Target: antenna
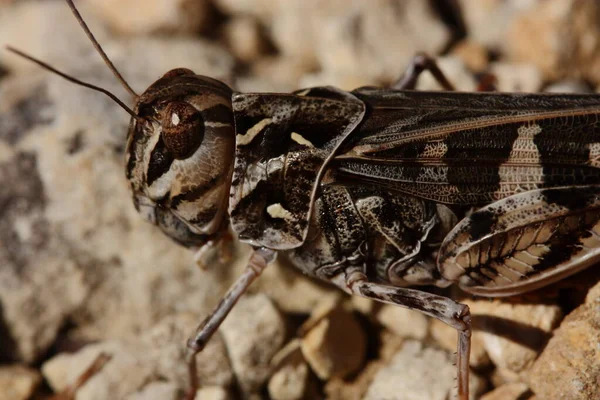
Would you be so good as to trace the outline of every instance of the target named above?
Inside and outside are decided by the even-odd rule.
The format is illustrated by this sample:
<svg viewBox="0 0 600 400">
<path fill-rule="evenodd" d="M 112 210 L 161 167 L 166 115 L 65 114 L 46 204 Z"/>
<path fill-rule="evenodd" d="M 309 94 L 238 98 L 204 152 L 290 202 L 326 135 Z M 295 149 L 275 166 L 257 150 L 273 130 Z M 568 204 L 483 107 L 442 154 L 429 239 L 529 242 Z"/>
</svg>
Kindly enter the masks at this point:
<svg viewBox="0 0 600 400">
<path fill-rule="evenodd" d="M 108 57 L 85 22 L 81 15 L 74 4 L 72 0 L 66 0 L 67 3 L 75 17 L 97 51 L 103 59 L 106 64 L 110 69 L 126 90 L 136 99 L 140 96 L 129 86 L 129 85 L 119 72 L 112 62 Z"/>
<path fill-rule="evenodd" d="M 116 103 L 136 120 L 141 123 L 146 121 L 135 113 L 135 112 L 112 93 L 105 89 L 78 79 L 60 71 L 46 63 L 10 46 L 5 46 L 8 50 L 50 71 L 75 84 L 103 93 Z M 117 79 L 122 85 L 136 100 L 139 99 L 139 95 L 133 90 L 122 76 L 108 57 L 83 19 L 72 0 L 66 0 L 69 7 L 82 28 L 101 57 Z"/>
<path fill-rule="evenodd" d="M 145 120 L 137 115 L 135 112 L 126 105 L 113 94 L 105 89 L 79 80 L 56 69 L 45 63 L 10 46 L 6 46 L 6 49 L 26 59 L 35 63 L 43 68 L 48 70 L 58 75 L 71 82 L 105 94 L 115 102 L 135 119 L 139 122 L 144 122 Z"/>
</svg>

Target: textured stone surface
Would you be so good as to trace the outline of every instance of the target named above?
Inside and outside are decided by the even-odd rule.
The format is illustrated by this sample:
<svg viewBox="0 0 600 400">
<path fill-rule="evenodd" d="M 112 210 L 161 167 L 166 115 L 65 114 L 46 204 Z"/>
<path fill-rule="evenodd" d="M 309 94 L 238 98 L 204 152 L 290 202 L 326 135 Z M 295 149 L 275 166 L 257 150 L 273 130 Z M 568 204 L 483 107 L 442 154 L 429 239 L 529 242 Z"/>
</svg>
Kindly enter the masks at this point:
<svg viewBox="0 0 600 400">
<path fill-rule="evenodd" d="M 558 324 L 562 317 L 562 312 L 557 305 L 509 303 L 496 300 L 492 301 L 481 300 L 470 303 L 472 318 L 477 321 L 478 328 L 482 333 L 484 346 L 490 358 L 497 367 L 509 370 L 515 373 L 524 373 L 532 364 L 549 339 L 552 331 Z"/>
<path fill-rule="evenodd" d="M 170 32 L 185 33 L 198 31 L 207 25 L 210 16 L 209 1 L 205 0 L 93 0 L 89 2 L 91 9 L 113 29 L 121 33 L 130 34 L 144 34 L 160 32 Z"/>
<path fill-rule="evenodd" d="M 552 0 L 548 1 L 537 1 L 536 6 L 519 15 L 508 32 L 506 43 L 506 50 L 509 56 L 516 61 L 534 64 L 543 72 L 544 78 L 552 80 L 563 79 L 567 77 L 584 78 L 598 84 L 600 80 L 599 66 L 600 62 L 600 4 L 594 0 Z"/>
<path fill-rule="evenodd" d="M 322 79 L 312 79 L 311 83 L 332 84 L 344 87 L 344 83 L 360 81 L 364 84 L 371 83 L 375 80 L 391 81 L 398 78 L 409 59 L 418 51 L 435 52 L 441 49 L 449 39 L 449 32 L 427 3 L 419 0 L 396 2 L 389 0 L 377 0 L 373 2 L 348 2 L 344 0 L 296 0 L 281 2 L 269 0 L 254 2 L 231 0 L 220 0 L 216 3 L 228 12 L 235 14 L 250 14 L 255 16 L 266 26 L 275 45 L 285 56 L 304 61 L 307 69 L 322 69 L 328 73 L 318 76 Z M 428 33 L 426 37 L 422 35 L 424 31 Z"/>
<path fill-rule="evenodd" d="M 538 3 L 543 3 L 539 0 L 459 0 L 464 20 L 471 39 L 495 50 L 502 49 L 507 43 L 507 27 L 511 26 L 515 19 L 525 12 L 533 10 Z"/>
<path fill-rule="evenodd" d="M 530 391 L 527 385 L 523 383 L 514 383 L 510 384 L 506 384 L 496 388 L 482 396 L 480 400 L 520 400 L 526 398 L 527 400 L 531 399 Z"/>
<path fill-rule="evenodd" d="M 157 376 L 161 376 L 173 382 L 177 382 L 180 388 L 185 388 L 188 381 L 188 371 L 185 359 L 186 349 L 185 343 L 195 330 L 201 319 L 190 313 L 182 313 L 164 318 L 142 337 L 142 346 L 147 349 L 146 353 L 150 359 L 149 364 L 153 365 Z M 227 349 L 221 334 L 217 332 L 201 353 L 197 355 L 196 362 L 199 382 L 206 386 L 230 386 L 234 378 L 233 371 L 228 358 Z"/>
<path fill-rule="evenodd" d="M 454 395 L 454 378 L 456 374 L 456 369 L 449 354 L 445 351 L 424 347 L 422 343 L 415 341 L 407 341 L 401 349 L 393 357 L 388 364 L 377 372 L 364 398 L 366 400 L 379 400 L 383 399 L 396 400 L 421 399 L 444 400 Z M 470 374 L 471 398 L 474 399 L 484 388 L 484 382 L 474 374 Z"/>
<path fill-rule="evenodd" d="M 577 308 L 564 319 L 533 366 L 529 375 L 529 384 L 539 398 L 584 399 L 594 399 L 600 397 L 600 387 L 599 383 L 600 371 L 600 349 L 598 345 L 600 341 L 600 297 L 598 293 L 599 283 L 590 292 L 585 303 Z"/>
<path fill-rule="evenodd" d="M 41 2 L 19 1 L 8 5 L 0 5 L 0 44 L 5 45 L 9 44 L 24 50 L 53 65 L 70 68 L 79 65 L 89 67 L 96 56 L 86 37 L 77 23 L 66 4 L 60 1 Z M 39 67 L 32 63 L 17 57 L 3 50 L 0 54 L 0 64 L 5 68 L 11 71 L 17 71 L 27 74 L 39 72 Z M 100 42 L 105 43 L 109 36 L 104 26 L 87 11 L 86 4 L 81 4 L 81 12 L 86 14 L 86 21 L 92 28 L 96 37 Z M 51 46 L 47 43 L 51 38 Z"/>
<path fill-rule="evenodd" d="M 154 382 L 144 386 L 141 390 L 131 395 L 127 396 L 125 400 L 178 400 L 179 396 L 179 389 L 176 384 L 165 382 Z"/>
<path fill-rule="evenodd" d="M 100 353 L 105 353 L 111 357 L 102 370 L 88 381 L 77 393 L 77 400 L 93 400 L 125 398 L 136 393 L 154 378 L 152 373 L 154 366 L 146 362 L 143 349 L 130 343 L 126 344 L 113 341 L 88 346 L 74 354 L 61 354 L 44 363 L 42 370 L 45 378 L 55 392 L 59 392 L 78 378 L 92 363 Z"/>
</svg>

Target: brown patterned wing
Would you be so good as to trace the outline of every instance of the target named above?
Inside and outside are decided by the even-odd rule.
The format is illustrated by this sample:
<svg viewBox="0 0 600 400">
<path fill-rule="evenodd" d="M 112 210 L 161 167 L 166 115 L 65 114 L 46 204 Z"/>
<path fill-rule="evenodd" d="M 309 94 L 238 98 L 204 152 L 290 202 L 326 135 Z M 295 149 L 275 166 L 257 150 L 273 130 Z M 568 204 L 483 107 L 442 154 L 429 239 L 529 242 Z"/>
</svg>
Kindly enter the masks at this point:
<svg viewBox="0 0 600 400">
<path fill-rule="evenodd" d="M 549 187 L 600 184 L 600 95 L 503 94 L 495 93 L 402 92 L 362 89 L 354 92 L 367 106 L 366 117 L 352 137 L 352 141 L 338 153 L 332 167 L 340 181 L 373 185 L 446 204 L 469 205 L 484 205 L 517 193 Z"/>
<path fill-rule="evenodd" d="M 592 186 L 566 187 L 538 190 L 511 196 L 482 208 L 461 221 L 447 236 L 441 246 L 438 261 L 438 267 L 445 278 L 459 283 L 464 290 L 471 293 L 497 297 L 517 294 L 544 286 L 581 270 L 600 260 L 600 185 Z"/>
</svg>

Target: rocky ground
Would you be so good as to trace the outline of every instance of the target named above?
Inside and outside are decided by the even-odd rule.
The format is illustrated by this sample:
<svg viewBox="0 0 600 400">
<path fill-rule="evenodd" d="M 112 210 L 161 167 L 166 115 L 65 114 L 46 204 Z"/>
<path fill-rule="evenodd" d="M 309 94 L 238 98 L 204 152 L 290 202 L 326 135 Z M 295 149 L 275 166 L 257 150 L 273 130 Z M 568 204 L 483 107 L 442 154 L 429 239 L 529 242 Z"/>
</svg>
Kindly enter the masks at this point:
<svg viewBox="0 0 600 400">
<path fill-rule="evenodd" d="M 216 304 L 245 262 L 249 249 L 238 245 L 233 263 L 202 270 L 195 265 L 192 253 L 179 247 L 139 217 L 132 206 L 123 171 L 123 149 L 129 116 L 103 96 L 73 85 L 1 50 L 0 55 L 0 400 L 42 399 L 76 379 L 101 352 L 112 358 L 77 394 L 77 400 L 124 399 L 180 399 L 186 385 L 186 370 L 182 360 L 185 340 L 200 319 Z M 386 85 L 398 78 L 415 52 L 424 51 L 439 57 L 440 66 L 460 90 L 475 90 L 482 74 L 493 73 L 500 91 L 596 91 L 600 82 L 600 5 L 595 0 L 368 0 L 80 0 L 82 13 L 121 72 L 138 93 L 172 67 L 184 67 L 225 81 L 242 91 L 284 91 L 324 84 L 350 89 L 363 85 Z M 262 399 L 451 399 L 454 395 L 454 330 L 414 312 L 351 298 L 279 264 L 266 270 L 198 359 L 201 388 L 197 400 Z M 592 269 L 541 292 L 505 301 L 468 298 L 457 291 L 448 293 L 470 304 L 473 316 L 472 399 L 600 399 L 600 287 L 597 272 Z M 82 79 L 109 89 L 127 102 L 129 98 L 104 65 L 61 0 L 0 0 L 0 44 L 12 44 Z M 423 76 L 419 89 L 438 89 L 431 77 Z"/>
</svg>

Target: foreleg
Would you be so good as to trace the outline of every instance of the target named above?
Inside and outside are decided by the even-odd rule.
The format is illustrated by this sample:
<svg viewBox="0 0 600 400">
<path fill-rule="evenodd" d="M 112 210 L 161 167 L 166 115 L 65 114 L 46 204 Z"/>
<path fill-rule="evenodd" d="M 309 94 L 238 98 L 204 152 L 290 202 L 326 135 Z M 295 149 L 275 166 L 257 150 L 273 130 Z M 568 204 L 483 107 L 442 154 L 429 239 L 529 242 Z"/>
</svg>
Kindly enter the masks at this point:
<svg viewBox="0 0 600 400">
<path fill-rule="evenodd" d="M 245 270 L 235 283 L 231 287 L 210 315 L 198 326 L 194 335 L 188 340 L 187 345 L 188 351 L 186 357 L 188 363 L 190 386 L 187 399 L 193 400 L 199 387 L 197 375 L 196 356 L 205 346 L 224 320 L 239 299 L 246 291 L 251 284 L 262 272 L 266 266 L 274 260 L 276 255 L 275 251 L 264 248 L 254 249 L 252 254 Z"/>
</svg>

